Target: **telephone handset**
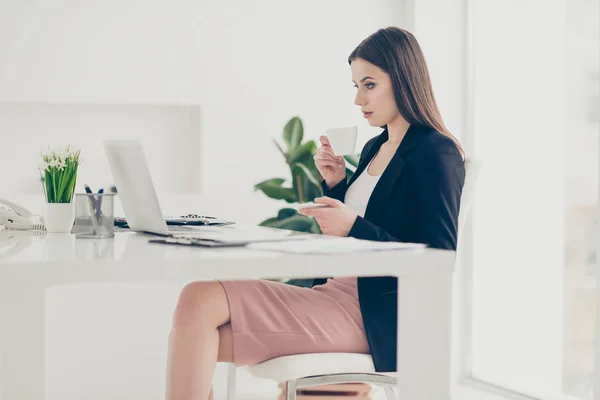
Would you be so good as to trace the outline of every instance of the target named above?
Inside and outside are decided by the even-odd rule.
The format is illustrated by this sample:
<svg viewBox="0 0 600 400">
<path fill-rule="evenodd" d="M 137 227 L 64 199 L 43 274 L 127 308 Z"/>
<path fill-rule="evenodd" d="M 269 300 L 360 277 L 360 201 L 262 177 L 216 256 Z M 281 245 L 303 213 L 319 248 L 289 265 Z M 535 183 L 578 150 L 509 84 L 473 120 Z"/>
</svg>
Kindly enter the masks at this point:
<svg viewBox="0 0 600 400">
<path fill-rule="evenodd" d="M 44 224 L 42 223 L 43 219 L 35 215 L 24 208 L 8 201 L 0 197 L 0 226 L 3 226 L 9 229 L 26 230 L 45 230 Z"/>
</svg>

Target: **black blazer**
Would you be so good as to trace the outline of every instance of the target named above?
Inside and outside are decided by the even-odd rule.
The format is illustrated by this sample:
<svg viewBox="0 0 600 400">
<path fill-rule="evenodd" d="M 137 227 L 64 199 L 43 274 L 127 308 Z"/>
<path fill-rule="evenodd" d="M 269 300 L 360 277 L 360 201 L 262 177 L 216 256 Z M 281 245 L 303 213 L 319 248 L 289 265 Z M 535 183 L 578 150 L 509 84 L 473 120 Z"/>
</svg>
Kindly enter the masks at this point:
<svg viewBox="0 0 600 400">
<path fill-rule="evenodd" d="M 424 243 L 434 248 L 455 250 L 457 242 L 457 228 L 460 200 L 465 177 L 464 163 L 457 147 L 451 139 L 432 129 L 411 125 L 397 150 L 381 176 L 371 195 L 363 218 L 358 216 L 348 236 L 363 239 L 381 241 L 395 241 Z M 359 302 L 367 337 L 376 372 L 396 372 L 397 326 L 397 277 L 358 277 Z M 370 140 L 362 150 L 357 170 L 349 182 L 343 181 L 330 190 L 323 182 L 324 195 L 344 201 L 347 189 L 364 170 L 381 146 L 388 138 L 388 133 L 385 129 L 380 135 Z M 325 283 L 327 279 L 315 279 L 312 286 Z"/>
</svg>

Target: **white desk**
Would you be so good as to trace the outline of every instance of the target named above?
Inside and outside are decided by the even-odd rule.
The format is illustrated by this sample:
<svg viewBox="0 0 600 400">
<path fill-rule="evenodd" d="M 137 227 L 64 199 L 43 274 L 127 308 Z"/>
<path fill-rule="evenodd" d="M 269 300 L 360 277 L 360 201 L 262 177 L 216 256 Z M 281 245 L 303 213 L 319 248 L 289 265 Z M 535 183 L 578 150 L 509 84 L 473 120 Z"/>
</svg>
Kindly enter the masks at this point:
<svg viewBox="0 0 600 400">
<path fill-rule="evenodd" d="M 450 400 L 450 351 L 452 274 L 455 252 L 434 249 L 335 255 L 288 255 L 237 248 L 223 249 L 207 249 L 147 243 L 149 236 L 131 233 L 118 233 L 114 239 L 95 240 L 79 239 L 69 234 L 47 234 L 39 236 L 26 232 L 0 231 L 0 400 L 41 400 L 46 398 L 44 386 L 44 288 L 81 283 L 122 282 L 138 282 L 246 279 L 285 277 L 376 276 L 393 275 L 399 277 L 398 316 L 398 398 L 416 400 Z"/>
</svg>

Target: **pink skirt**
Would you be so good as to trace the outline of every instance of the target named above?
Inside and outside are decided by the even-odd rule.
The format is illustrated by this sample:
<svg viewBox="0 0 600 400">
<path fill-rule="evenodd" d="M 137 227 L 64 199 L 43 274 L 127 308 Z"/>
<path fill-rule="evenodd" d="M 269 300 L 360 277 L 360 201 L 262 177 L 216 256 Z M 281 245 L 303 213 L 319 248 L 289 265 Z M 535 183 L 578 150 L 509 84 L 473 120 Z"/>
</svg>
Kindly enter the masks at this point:
<svg viewBox="0 0 600 400">
<path fill-rule="evenodd" d="M 233 361 L 238 366 L 255 364 L 269 359 L 287 355 L 330 352 L 369 353 L 369 348 L 364 328 L 358 300 L 357 278 L 329 278 L 327 283 L 310 288 L 299 287 L 278 282 L 262 280 L 234 281 L 220 281 L 225 290 L 228 299 L 233 340 Z"/>
</svg>

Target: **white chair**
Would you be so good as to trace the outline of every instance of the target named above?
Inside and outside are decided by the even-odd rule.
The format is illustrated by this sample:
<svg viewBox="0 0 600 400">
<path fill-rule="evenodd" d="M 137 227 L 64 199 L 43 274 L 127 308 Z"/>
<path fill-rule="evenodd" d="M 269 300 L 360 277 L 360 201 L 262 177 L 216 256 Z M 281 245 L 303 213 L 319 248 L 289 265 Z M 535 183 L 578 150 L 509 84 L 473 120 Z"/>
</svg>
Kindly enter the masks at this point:
<svg viewBox="0 0 600 400">
<path fill-rule="evenodd" d="M 383 387 L 388 400 L 395 400 L 395 395 L 393 389 L 397 384 L 395 372 L 385 373 L 375 372 L 373 361 L 371 356 L 367 354 L 345 353 L 315 353 L 279 357 L 246 367 L 250 374 L 256 377 L 275 380 L 279 383 L 285 383 L 287 400 L 295 400 L 297 388 L 332 384 L 358 382 L 374 384 Z M 480 170 L 480 161 L 468 157 L 465 162 L 466 175 L 462 193 L 458 223 L 457 242 L 459 243 L 462 235 L 474 194 L 476 181 Z M 235 400 L 236 382 L 236 368 L 235 364 L 229 364 L 228 373 L 227 400 Z"/>
</svg>

